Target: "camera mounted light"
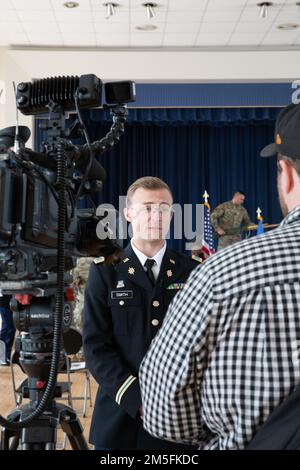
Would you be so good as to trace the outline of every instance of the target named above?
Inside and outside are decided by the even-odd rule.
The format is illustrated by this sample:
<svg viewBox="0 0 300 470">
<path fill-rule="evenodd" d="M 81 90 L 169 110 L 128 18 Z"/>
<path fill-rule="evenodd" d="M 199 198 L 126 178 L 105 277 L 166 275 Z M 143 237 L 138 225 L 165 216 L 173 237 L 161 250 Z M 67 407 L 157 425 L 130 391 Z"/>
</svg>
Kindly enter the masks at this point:
<svg viewBox="0 0 300 470">
<path fill-rule="evenodd" d="M 92 73 L 87 75 L 75 76 L 63 76 L 40 79 L 33 82 L 22 82 L 17 85 L 17 107 L 24 115 L 38 114 L 50 112 L 48 106 L 51 101 L 58 104 L 65 110 L 75 109 L 76 92 L 78 92 L 78 105 L 82 108 L 97 106 L 101 105 L 102 81 Z"/>
</svg>

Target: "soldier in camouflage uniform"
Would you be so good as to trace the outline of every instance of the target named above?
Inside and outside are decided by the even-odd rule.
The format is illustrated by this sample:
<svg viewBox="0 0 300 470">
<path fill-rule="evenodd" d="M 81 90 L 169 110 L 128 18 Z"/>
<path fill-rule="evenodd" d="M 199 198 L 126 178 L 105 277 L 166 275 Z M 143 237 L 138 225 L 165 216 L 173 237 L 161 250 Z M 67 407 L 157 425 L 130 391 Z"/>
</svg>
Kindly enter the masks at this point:
<svg viewBox="0 0 300 470">
<path fill-rule="evenodd" d="M 245 194 L 241 191 L 235 192 L 231 201 L 228 201 L 221 204 L 211 213 L 211 222 L 213 227 L 219 236 L 218 251 L 238 242 L 242 239 L 242 230 L 252 223 L 246 209 L 242 205 L 245 199 Z"/>
<path fill-rule="evenodd" d="M 83 258 L 78 258 L 76 267 L 73 270 L 73 285 L 75 292 L 76 298 L 75 305 L 73 313 L 73 321 L 72 326 L 76 327 L 82 334 L 83 324 L 83 316 L 84 294 L 85 288 L 88 277 L 89 271 L 90 266 L 94 258 L 90 257 Z M 84 357 L 82 347 L 74 359 L 81 361 L 83 361 Z"/>
</svg>

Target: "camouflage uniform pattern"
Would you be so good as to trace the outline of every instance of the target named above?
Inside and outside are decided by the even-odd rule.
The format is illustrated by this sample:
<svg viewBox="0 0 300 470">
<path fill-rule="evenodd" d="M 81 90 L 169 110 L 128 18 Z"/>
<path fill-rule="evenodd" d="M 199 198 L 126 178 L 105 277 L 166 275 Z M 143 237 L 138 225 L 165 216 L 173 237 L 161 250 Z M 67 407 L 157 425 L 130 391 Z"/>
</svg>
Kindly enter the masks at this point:
<svg viewBox="0 0 300 470">
<path fill-rule="evenodd" d="M 219 236 L 218 241 L 218 251 L 238 242 L 242 239 L 242 228 L 252 224 L 251 220 L 246 209 L 242 205 L 234 204 L 230 200 L 217 206 L 215 210 L 211 214 L 211 223 L 214 229 L 222 228 L 225 232 L 225 235 Z"/>
<path fill-rule="evenodd" d="M 83 324 L 83 316 L 84 298 L 84 294 L 89 272 L 90 266 L 94 259 L 93 257 L 87 257 L 83 258 L 78 258 L 76 267 L 72 270 L 73 280 L 73 285 L 75 292 L 76 297 L 75 306 L 73 312 L 73 321 L 72 326 L 76 327 L 82 334 Z M 84 357 L 82 347 L 74 359 L 79 361 L 83 361 Z"/>
</svg>

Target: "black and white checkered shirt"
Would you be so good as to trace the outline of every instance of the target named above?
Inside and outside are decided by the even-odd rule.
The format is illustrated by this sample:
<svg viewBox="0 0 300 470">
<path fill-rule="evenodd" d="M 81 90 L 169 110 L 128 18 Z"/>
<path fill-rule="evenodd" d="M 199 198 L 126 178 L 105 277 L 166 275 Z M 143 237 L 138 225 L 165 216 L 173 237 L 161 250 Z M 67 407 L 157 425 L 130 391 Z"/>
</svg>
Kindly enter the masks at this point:
<svg viewBox="0 0 300 470">
<path fill-rule="evenodd" d="M 216 254 L 194 270 L 190 276 L 186 288 L 177 295 L 170 306 L 163 324 L 141 366 L 140 373 L 140 382 L 145 414 L 144 421 L 145 429 L 156 437 L 178 442 L 196 444 L 201 449 L 242 449 L 249 443 L 260 426 L 275 407 L 300 384 L 300 205 L 285 218 L 280 227 L 263 235 L 236 244 Z"/>
</svg>

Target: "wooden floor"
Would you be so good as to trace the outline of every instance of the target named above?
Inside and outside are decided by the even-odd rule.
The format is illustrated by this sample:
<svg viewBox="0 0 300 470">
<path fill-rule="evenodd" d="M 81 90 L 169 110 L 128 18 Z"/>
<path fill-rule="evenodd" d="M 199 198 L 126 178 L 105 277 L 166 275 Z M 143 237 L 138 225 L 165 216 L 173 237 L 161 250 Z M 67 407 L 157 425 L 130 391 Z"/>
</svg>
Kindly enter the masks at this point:
<svg viewBox="0 0 300 470">
<path fill-rule="evenodd" d="M 0 366 L 0 414 L 5 417 L 13 410 L 16 408 L 13 392 L 10 367 Z M 90 407 L 88 402 L 87 411 L 87 415 L 86 419 L 81 416 L 83 401 L 81 400 L 77 400 L 73 402 L 73 408 L 77 413 L 84 430 L 84 435 L 88 441 L 88 437 L 90 424 L 93 408 Z M 72 396 L 79 396 L 83 395 L 84 387 L 84 375 L 82 372 L 72 373 Z M 19 368 L 18 366 L 15 366 L 16 378 L 17 387 L 26 377 Z M 95 380 L 91 377 L 92 398 L 93 404 L 94 404 L 97 387 Z M 58 432 L 57 445 L 58 449 L 63 441 L 63 432 L 60 430 Z M 66 375 L 58 376 L 58 380 L 66 381 Z M 67 441 L 66 449 L 70 449 L 69 443 Z M 63 403 L 68 404 L 64 399 Z M 24 400 L 24 404 L 29 401 Z"/>
</svg>

